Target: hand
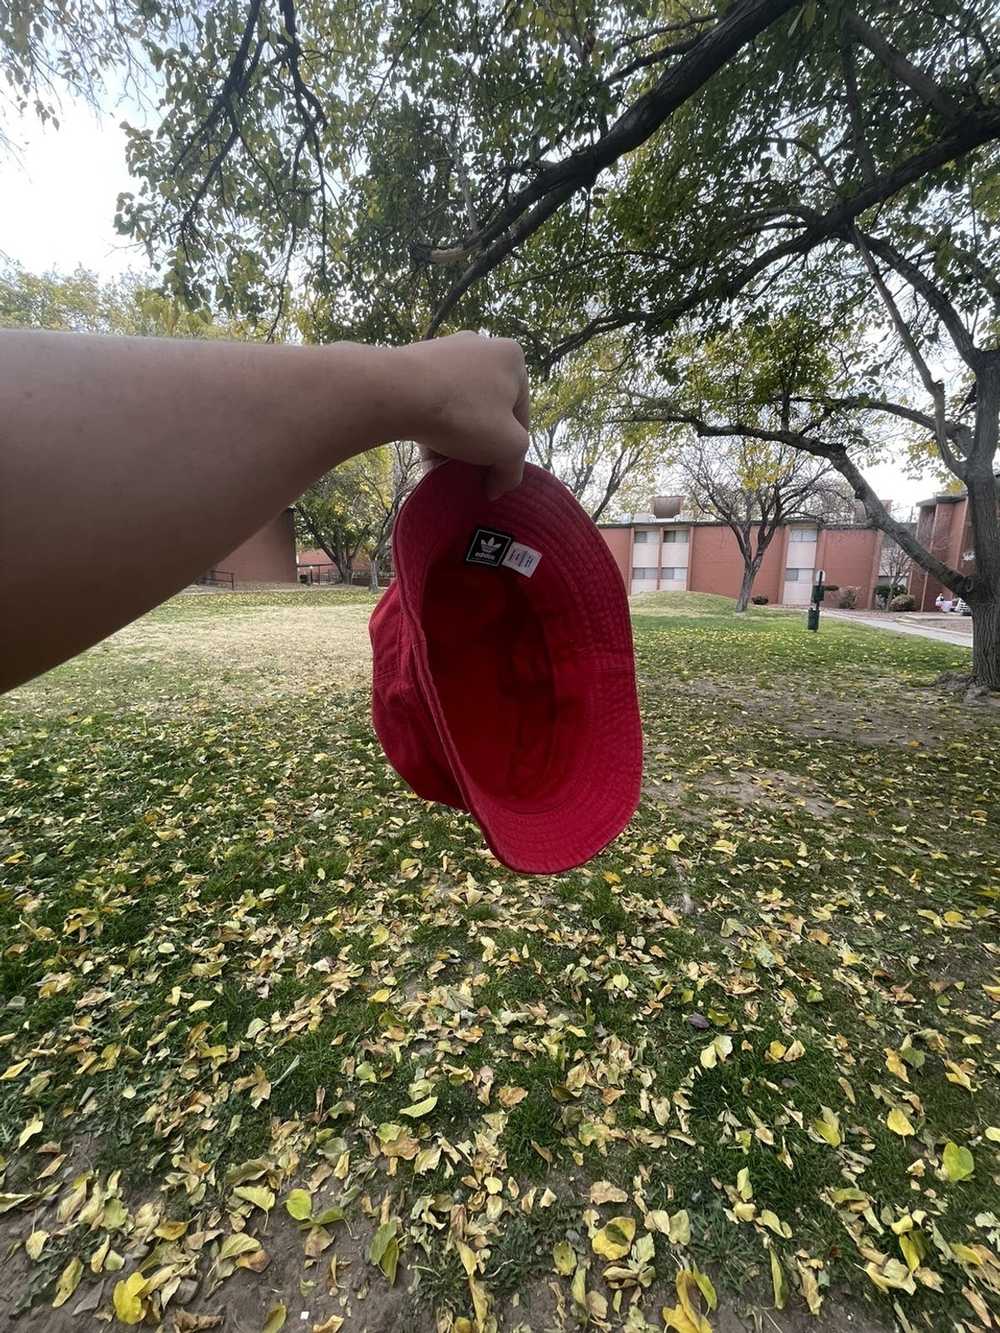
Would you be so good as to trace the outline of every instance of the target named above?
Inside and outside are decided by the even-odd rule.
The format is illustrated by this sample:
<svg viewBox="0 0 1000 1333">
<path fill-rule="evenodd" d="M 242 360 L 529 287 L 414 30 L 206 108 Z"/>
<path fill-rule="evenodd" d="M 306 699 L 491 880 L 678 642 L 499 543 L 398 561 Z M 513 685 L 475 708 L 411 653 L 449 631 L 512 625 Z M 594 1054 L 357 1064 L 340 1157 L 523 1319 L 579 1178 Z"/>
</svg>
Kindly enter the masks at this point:
<svg viewBox="0 0 1000 1333">
<path fill-rule="evenodd" d="M 487 467 L 486 494 L 492 500 L 520 484 L 529 443 L 529 386 L 523 354 L 518 344 L 511 340 L 485 338 L 469 331 L 395 349 L 396 371 L 405 377 L 398 421 L 399 437 L 416 439 L 430 466 L 448 457 Z"/>
</svg>

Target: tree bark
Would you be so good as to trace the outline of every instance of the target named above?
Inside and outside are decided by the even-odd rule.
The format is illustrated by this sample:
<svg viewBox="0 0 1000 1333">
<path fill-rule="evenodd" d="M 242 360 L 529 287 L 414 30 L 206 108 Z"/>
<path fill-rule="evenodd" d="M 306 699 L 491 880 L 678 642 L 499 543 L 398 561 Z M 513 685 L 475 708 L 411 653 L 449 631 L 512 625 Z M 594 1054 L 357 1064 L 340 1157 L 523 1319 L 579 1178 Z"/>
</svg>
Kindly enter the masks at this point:
<svg viewBox="0 0 1000 1333">
<path fill-rule="evenodd" d="M 974 634 L 973 647 L 973 682 L 990 690 L 1000 691 L 1000 598 L 972 603 L 972 614 Z"/>
<path fill-rule="evenodd" d="M 744 612 L 748 609 L 749 601 L 752 591 L 754 579 L 757 571 L 753 564 L 745 566 L 740 589 L 735 606 L 735 612 Z"/>
</svg>

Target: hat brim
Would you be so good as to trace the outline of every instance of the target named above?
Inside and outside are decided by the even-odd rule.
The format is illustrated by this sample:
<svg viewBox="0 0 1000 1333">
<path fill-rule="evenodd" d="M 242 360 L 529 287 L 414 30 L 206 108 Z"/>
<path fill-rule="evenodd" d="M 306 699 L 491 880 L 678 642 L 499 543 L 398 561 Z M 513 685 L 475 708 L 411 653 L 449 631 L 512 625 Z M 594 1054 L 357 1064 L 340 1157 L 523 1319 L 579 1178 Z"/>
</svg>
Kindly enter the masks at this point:
<svg viewBox="0 0 1000 1333">
<path fill-rule="evenodd" d="M 400 598 L 413 630 L 417 676 L 456 781 L 492 852 L 507 866 L 520 872 L 556 874 L 588 862 L 623 830 L 638 806 L 642 774 L 642 732 L 635 687 L 633 647 L 627 600 L 619 571 L 601 535 L 567 489 L 548 472 L 527 464 L 522 486 L 495 501 L 486 500 L 483 469 L 447 462 L 427 474 L 400 511 L 393 540 Z M 451 534 L 469 532 L 478 525 L 515 532 L 517 541 L 545 552 L 543 559 L 556 565 L 565 605 L 565 621 L 573 627 L 572 656 L 581 686 L 576 696 L 580 745 L 564 781 L 544 804 L 501 797 L 481 784 L 467 766 L 453 736 L 435 681 L 420 612 L 428 574 Z"/>
</svg>

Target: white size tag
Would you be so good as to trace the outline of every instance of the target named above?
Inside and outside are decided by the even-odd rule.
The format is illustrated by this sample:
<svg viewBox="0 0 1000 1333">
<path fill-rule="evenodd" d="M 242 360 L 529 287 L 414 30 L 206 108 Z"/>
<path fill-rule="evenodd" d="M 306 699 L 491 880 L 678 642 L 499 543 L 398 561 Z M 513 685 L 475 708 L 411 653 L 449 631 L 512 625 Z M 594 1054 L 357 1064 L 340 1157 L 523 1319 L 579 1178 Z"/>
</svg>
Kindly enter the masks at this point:
<svg viewBox="0 0 1000 1333">
<path fill-rule="evenodd" d="M 512 542 L 502 560 L 502 565 L 512 568 L 526 577 L 531 577 L 535 571 L 542 557 L 541 552 L 517 542 Z"/>
</svg>

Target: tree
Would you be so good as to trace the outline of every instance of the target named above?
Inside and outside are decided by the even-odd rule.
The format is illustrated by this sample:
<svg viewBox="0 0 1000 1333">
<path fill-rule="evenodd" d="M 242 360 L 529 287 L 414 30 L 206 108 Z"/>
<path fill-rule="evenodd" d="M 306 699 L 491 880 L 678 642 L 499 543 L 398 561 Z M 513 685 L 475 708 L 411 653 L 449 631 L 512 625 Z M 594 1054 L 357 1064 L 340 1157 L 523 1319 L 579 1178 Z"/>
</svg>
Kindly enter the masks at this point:
<svg viewBox="0 0 1000 1333">
<path fill-rule="evenodd" d="M 640 377 L 634 350 L 620 339 L 597 340 L 564 361 L 536 391 L 532 403 L 530 460 L 558 476 L 596 521 L 615 512 L 632 511 L 655 489 L 656 474 L 666 460 L 666 443 L 663 429 L 657 425 L 628 419 L 625 409 Z"/>
<path fill-rule="evenodd" d="M 380 569 L 391 537 L 393 525 L 400 506 L 419 476 L 421 464 L 419 451 L 415 443 L 402 441 L 360 454 L 329 472 L 300 497 L 296 505 L 296 525 L 299 538 L 323 549 L 337 569 L 341 582 L 352 583 L 354 562 L 360 552 L 368 554 L 371 589 L 378 589 Z"/>
<path fill-rule="evenodd" d="M 336 568 L 341 581 L 349 585 L 353 579 L 353 566 L 359 552 L 371 542 L 378 523 L 378 516 L 369 491 L 362 476 L 365 455 L 358 455 L 327 473 L 298 499 L 295 508 L 295 523 L 298 537 L 324 551 Z"/>
<path fill-rule="evenodd" d="M 887 587 L 886 604 L 894 595 L 907 589 L 913 564 L 912 558 L 894 539 L 883 533 L 881 544 L 879 567 L 879 584 Z"/>
<path fill-rule="evenodd" d="M 370 499 L 375 517 L 369 542 L 370 586 L 373 591 L 378 589 L 381 566 L 387 552 L 396 518 L 401 504 L 420 477 L 421 459 L 418 446 L 410 441 L 398 441 L 380 450 L 372 451 L 361 457 L 361 484 Z"/>
<path fill-rule="evenodd" d="M 923 401 L 884 394 L 884 376 L 846 375 L 845 392 L 789 423 L 794 445 L 834 463 L 882 530 L 895 534 L 850 450 L 880 412 L 932 429 L 937 451 L 968 490 L 978 559 L 974 576 L 917 561 L 971 603 L 976 624 L 973 670 L 980 684 L 1000 687 L 1000 530 L 993 479 L 1000 407 L 998 154 L 997 31 L 992 0 L 892 7 L 879 0 L 737 0 L 725 10 L 695 14 L 670 0 L 664 6 L 572 0 L 500 9 L 481 0 L 429 7 L 424 0 L 390 0 L 359 24 L 354 5 L 211 1 L 164 36 L 175 10 L 131 10 L 134 46 L 157 68 L 163 87 L 163 118 L 155 129 L 131 132 L 129 160 L 141 191 L 120 201 L 119 225 L 161 257 L 168 288 L 199 304 L 211 299 L 276 331 L 293 276 L 307 289 L 329 336 L 405 339 L 455 319 L 519 336 L 545 367 L 612 330 L 633 329 L 654 349 L 687 319 L 706 336 L 732 322 L 782 310 L 795 288 L 811 282 L 841 323 L 849 313 L 859 331 L 886 319 L 894 347 L 881 371 L 899 375 L 897 352 L 908 356 Z M 947 363 L 947 343 L 966 380 L 948 391 L 936 367 Z M 733 422 L 715 419 L 712 429 L 729 436 Z"/>
<path fill-rule="evenodd" d="M 106 335 L 160 336 L 214 338 L 248 336 L 240 324 L 219 324 L 208 310 L 187 308 L 156 290 L 149 278 L 132 272 L 108 282 L 80 266 L 70 274 L 53 273 L 33 274 L 12 261 L 0 268 L 0 327 L 39 328 Z"/>
<path fill-rule="evenodd" d="M 696 436 L 677 453 L 677 468 L 695 510 L 723 520 L 734 534 L 743 562 L 744 571 L 735 607 L 737 613 L 747 610 L 755 580 L 769 546 L 782 525 L 797 518 L 821 522 L 829 505 L 832 469 L 819 464 L 792 448 L 739 437 L 707 445 Z"/>
</svg>

